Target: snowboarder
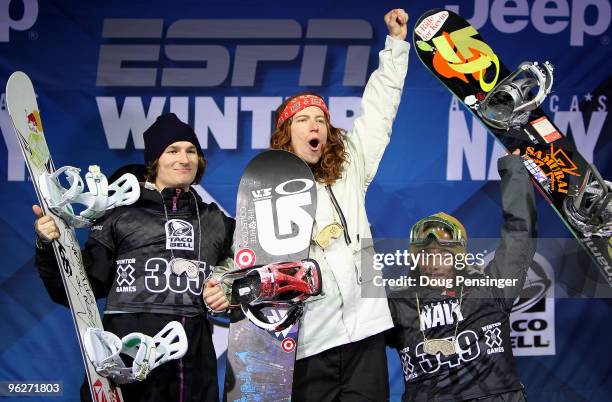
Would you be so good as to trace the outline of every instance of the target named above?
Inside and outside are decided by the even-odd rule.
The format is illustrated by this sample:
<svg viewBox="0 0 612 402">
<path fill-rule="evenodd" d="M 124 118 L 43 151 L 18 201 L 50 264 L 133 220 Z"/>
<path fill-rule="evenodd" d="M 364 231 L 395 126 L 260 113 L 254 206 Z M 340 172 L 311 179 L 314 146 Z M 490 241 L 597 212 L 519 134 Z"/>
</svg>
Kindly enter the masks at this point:
<svg viewBox="0 0 612 402">
<path fill-rule="evenodd" d="M 294 95 L 281 104 L 275 114 L 276 128 L 271 137 L 271 148 L 291 151 L 310 165 L 317 183 L 317 204 L 313 242 L 308 256 L 318 262 L 322 272 L 323 294 L 306 300 L 301 321 L 293 383 L 292 401 L 323 401 L 350 398 L 374 400 L 388 400 L 388 378 L 384 336 L 383 332 L 393 325 L 384 293 L 376 297 L 361 298 L 361 286 L 373 279 L 361 275 L 361 246 L 372 238 L 365 209 L 365 196 L 367 188 L 375 176 L 379 162 L 390 139 L 393 121 L 399 105 L 408 65 L 408 51 L 410 46 L 406 41 L 408 14 L 402 9 L 393 9 L 383 17 L 388 30 L 384 49 L 379 53 L 380 67 L 372 73 L 364 91 L 361 116 L 356 119 L 352 132 L 348 134 L 331 125 L 329 111 L 323 99 L 315 93 L 302 93 Z M 227 308 L 230 282 L 218 287 L 222 270 L 217 270 L 213 278 L 207 282 L 204 294 L 210 309 L 219 311 Z"/>
<path fill-rule="evenodd" d="M 525 401 L 524 391 L 513 364 L 512 345 L 510 339 L 510 314 L 514 302 L 522 290 L 528 268 L 536 251 L 536 212 L 533 188 L 522 158 L 516 153 L 498 159 L 498 168 L 501 178 L 502 205 L 505 222 L 502 228 L 501 241 L 490 264 L 483 271 L 464 266 L 467 240 L 467 233 L 464 227 L 456 218 L 444 213 L 438 213 L 419 220 L 411 229 L 410 238 L 411 254 L 421 257 L 417 269 L 414 284 L 389 295 L 388 300 L 395 327 L 386 334 L 389 345 L 398 351 L 403 368 L 405 389 L 402 401 L 428 401 L 433 399 L 443 401 Z M 484 279 L 513 280 L 508 286 L 480 286 Z M 468 279 L 479 285 L 467 286 Z"/>
<path fill-rule="evenodd" d="M 96 298 L 107 298 L 103 322 L 104 328 L 120 337 L 136 331 L 153 336 L 170 321 L 180 321 L 188 337 L 188 353 L 180 360 L 167 363 L 152 371 L 144 381 L 121 385 L 125 401 L 170 401 L 194 400 L 207 401 L 218 400 L 217 368 L 211 333 L 202 298 L 202 289 L 206 275 L 214 265 L 223 264 L 232 266 L 231 246 L 234 227 L 233 219 L 226 217 L 215 204 L 205 204 L 190 186 L 199 182 L 205 170 L 206 164 L 199 142 L 192 128 L 170 113 L 159 116 L 155 123 L 144 132 L 146 175 L 146 183 L 141 184 L 141 197 L 135 204 L 114 209 L 93 224 L 83 252 L 83 260 Z M 58 232 L 52 217 L 42 215 L 40 207 L 35 205 L 33 209 L 36 216 L 35 227 L 37 236 L 36 264 L 49 294 L 54 301 L 66 305 L 66 298 L 58 268 L 49 243 L 58 237 Z M 81 390 L 82 399 L 89 400 L 89 391 L 86 385 Z"/>
</svg>

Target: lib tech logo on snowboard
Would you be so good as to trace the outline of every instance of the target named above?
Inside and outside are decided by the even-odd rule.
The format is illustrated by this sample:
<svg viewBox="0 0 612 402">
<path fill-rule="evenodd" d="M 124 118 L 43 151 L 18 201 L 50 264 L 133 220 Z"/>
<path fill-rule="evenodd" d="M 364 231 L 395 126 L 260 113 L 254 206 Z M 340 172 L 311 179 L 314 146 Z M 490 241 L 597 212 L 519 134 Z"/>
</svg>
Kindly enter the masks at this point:
<svg viewBox="0 0 612 402">
<path fill-rule="evenodd" d="M 294 179 L 282 183 L 275 187 L 273 193 L 271 188 L 252 191 L 254 201 L 255 213 L 257 217 L 257 233 L 260 245 L 268 253 L 274 255 L 284 255 L 296 253 L 304 249 L 304 244 L 308 244 L 314 219 L 303 207 L 311 205 L 313 201 L 308 190 L 314 185 L 314 181 L 307 179 Z M 277 236 L 275 228 L 279 231 Z"/>
<path fill-rule="evenodd" d="M 457 78 L 464 82 L 469 83 L 467 75 L 471 75 L 479 83 L 482 90 L 487 93 L 494 88 L 499 76 L 499 58 L 488 45 L 473 37 L 479 34 L 471 25 L 452 32 L 443 31 L 432 39 L 433 48 L 424 42 L 416 43 L 419 48 L 433 51 L 433 66 L 437 73 L 446 78 Z M 415 33 L 425 41 L 428 41 L 448 17 L 448 12 L 444 11 L 425 19 L 415 29 Z"/>
</svg>

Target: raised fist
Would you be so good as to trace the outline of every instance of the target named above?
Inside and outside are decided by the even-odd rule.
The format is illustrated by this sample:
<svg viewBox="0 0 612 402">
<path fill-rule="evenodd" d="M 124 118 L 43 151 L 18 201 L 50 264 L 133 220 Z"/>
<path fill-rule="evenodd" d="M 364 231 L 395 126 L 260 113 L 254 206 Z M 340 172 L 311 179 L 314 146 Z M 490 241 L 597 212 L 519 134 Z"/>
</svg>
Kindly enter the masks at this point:
<svg viewBox="0 0 612 402">
<path fill-rule="evenodd" d="M 389 36 L 401 40 L 405 40 L 407 33 L 407 25 L 409 17 L 405 10 L 397 8 L 390 11 L 384 16 L 384 20 L 388 30 Z"/>
</svg>

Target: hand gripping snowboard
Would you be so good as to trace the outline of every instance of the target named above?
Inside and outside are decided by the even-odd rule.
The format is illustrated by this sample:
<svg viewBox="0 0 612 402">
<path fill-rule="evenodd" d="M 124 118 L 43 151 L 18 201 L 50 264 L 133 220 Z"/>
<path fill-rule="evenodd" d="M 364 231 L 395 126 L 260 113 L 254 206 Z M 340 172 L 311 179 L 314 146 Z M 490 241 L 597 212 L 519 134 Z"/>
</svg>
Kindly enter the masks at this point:
<svg viewBox="0 0 612 402">
<path fill-rule="evenodd" d="M 86 356 L 83 344 L 83 337 L 88 327 L 102 329 L 102 324 L 93 292 L 84 269 L 79 244 L 73 229 L 57 216 L 55 220 L 60 233 L 60 238 L 52 243 L 68 299 L 73 320 L 77 331 L 79 343 L 93 400 L 97 402 L 122 402 L 121 390 L 106 378 L 99 375 Z M 41 119 L 32 82 L 24 72 L 15 72 L 9 78 L 6 89 L 7 107 L 40 204 L 46 215 L 53 215 L 40 191 L 39 179 L 44 172 L 53 173 L 55 168 L 49 152 L 42 127 Z"/>
<path fill-rule="evenodd" d="M 572 140 L 565 137 L 539 106 L 551 89 L 553 81 L 553 68 L 550 63 L 524 62 L 512 73 L 506 68 L 492 48 L 466 20 L 451 11 L 440 9 L 433 9 L 422 15 L 416 23 L 413 33 L 413 40 L 417 54 L 423 63 L 485 126 L 509 151 L 519 149 L 534 183 L 574 236 L 581 244 L 601 271 L 608 284 L 612 287 L 612 242 L 612 185 L 601 178 L 596 168 L 583 159 Z"/>
<path fill-rule="evenodd" d="M 298 336 L 298 322 L 304 298 L 318 293 L 321 288 L 319 268 L 315 261 L 307 259 L 310 245 L 316 207 L 316 185 L 309 167 L 300 159 L 290 152 L 273 150 L 261 153 L 248 164 L 241 179 L 238 191 L 234 240 L 235 256 L 235 268 L 223 277 L 234 280 L 231 304 L 242 308 L 233 310 L 230 325 L 224 393 L 224 399 L 228 401 L 287 401 L 291 399 L 293 372 Z"/>
</svg>

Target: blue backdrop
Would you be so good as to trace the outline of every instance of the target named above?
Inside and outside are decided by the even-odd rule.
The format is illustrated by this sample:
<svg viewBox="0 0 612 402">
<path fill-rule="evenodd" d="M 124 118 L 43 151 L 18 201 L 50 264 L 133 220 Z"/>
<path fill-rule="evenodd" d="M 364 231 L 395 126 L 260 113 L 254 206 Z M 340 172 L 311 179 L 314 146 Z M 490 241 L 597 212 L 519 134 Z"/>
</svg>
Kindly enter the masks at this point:
<svg viewBox="0 0 612 402">
<path fill-rule="evenodd" d="M 0 310 L 3 316 L 0 337 L 0 381 L 35 380 L 64 381 L 64 400 L 76 400 L 83 370 L 71 319 L 67 309 L 51 303 L 33 266 L 34 239 L 31 206 L 36 198 L 5 109 L 4 84 L 14 70 L 25 70 L 35 83 L 45 132 L 56 166 L 71 165 L 86 169 L 89 164 L 98 164 L 109 174 L 124 164 L 142 162 L 142 132 L 162 112 L 173 111 L 195 127 L 210 163 L 200 189 L 233 215 L 237 183 L 247 162 L 268 144 L 272 112 L 284 97 L 298 91 L 315 90 L 327 99 L 335 125 L 349 129 L 359 110 L 359 100 L 368 74 L 376 68 L 378 51 L 383 47 L 386 31 L 382 16 L 391 8 L 404 7 L 410 15 L 409 33 L 420 14 L 432 7 L 447 7 L 458 11 L 472 22 L 511 70 L 524 60 L 551 61 L 555 67 L 554 93 L 542 105 L 566 135 L 574 140 L 582 154 L 597 165 L 605 178 L 612 178 L 611 124 L 607 109 L 611 100 L 611 3 L 607 0 L 497 0 L 375 1 L 313 1 L 291 4 L 273 0 L 148 1 L 74 1 L 0 0 L 0 127 L 4 140 L 0 149 L 0 181 L 2 268 L 0 272 Z M 376 237 L 405 237 L 411 224 L 420 217 L 443 210 L 460 218 L 474 237 L 495 237 L 501 224 L 496 159 L 504 152 L 421 64 L 412 51 L 409 70 L 391 141 L 367 198 L 368 213 Z M 612 365 L 609 343 L 611 299 L 559 298 L 550 293 L 534 309 L 515 313 L 513 328 L 517 366 L 531 400 L 596 401 L 610 400 Z M 568 232 L 538 194 L 538 230 L 541 238 L 555 238 L 539 246 L 537 263 L 552 282 L 574 271 L 598 275 L 582 254 L 561 255 Z M 393 400 L 397 400 L 404 388 L 398 357 L 388 352 Z M 216 336 L 221 369 L 224 365 L 224 329 L 219 327 Z"/>
</svg>

